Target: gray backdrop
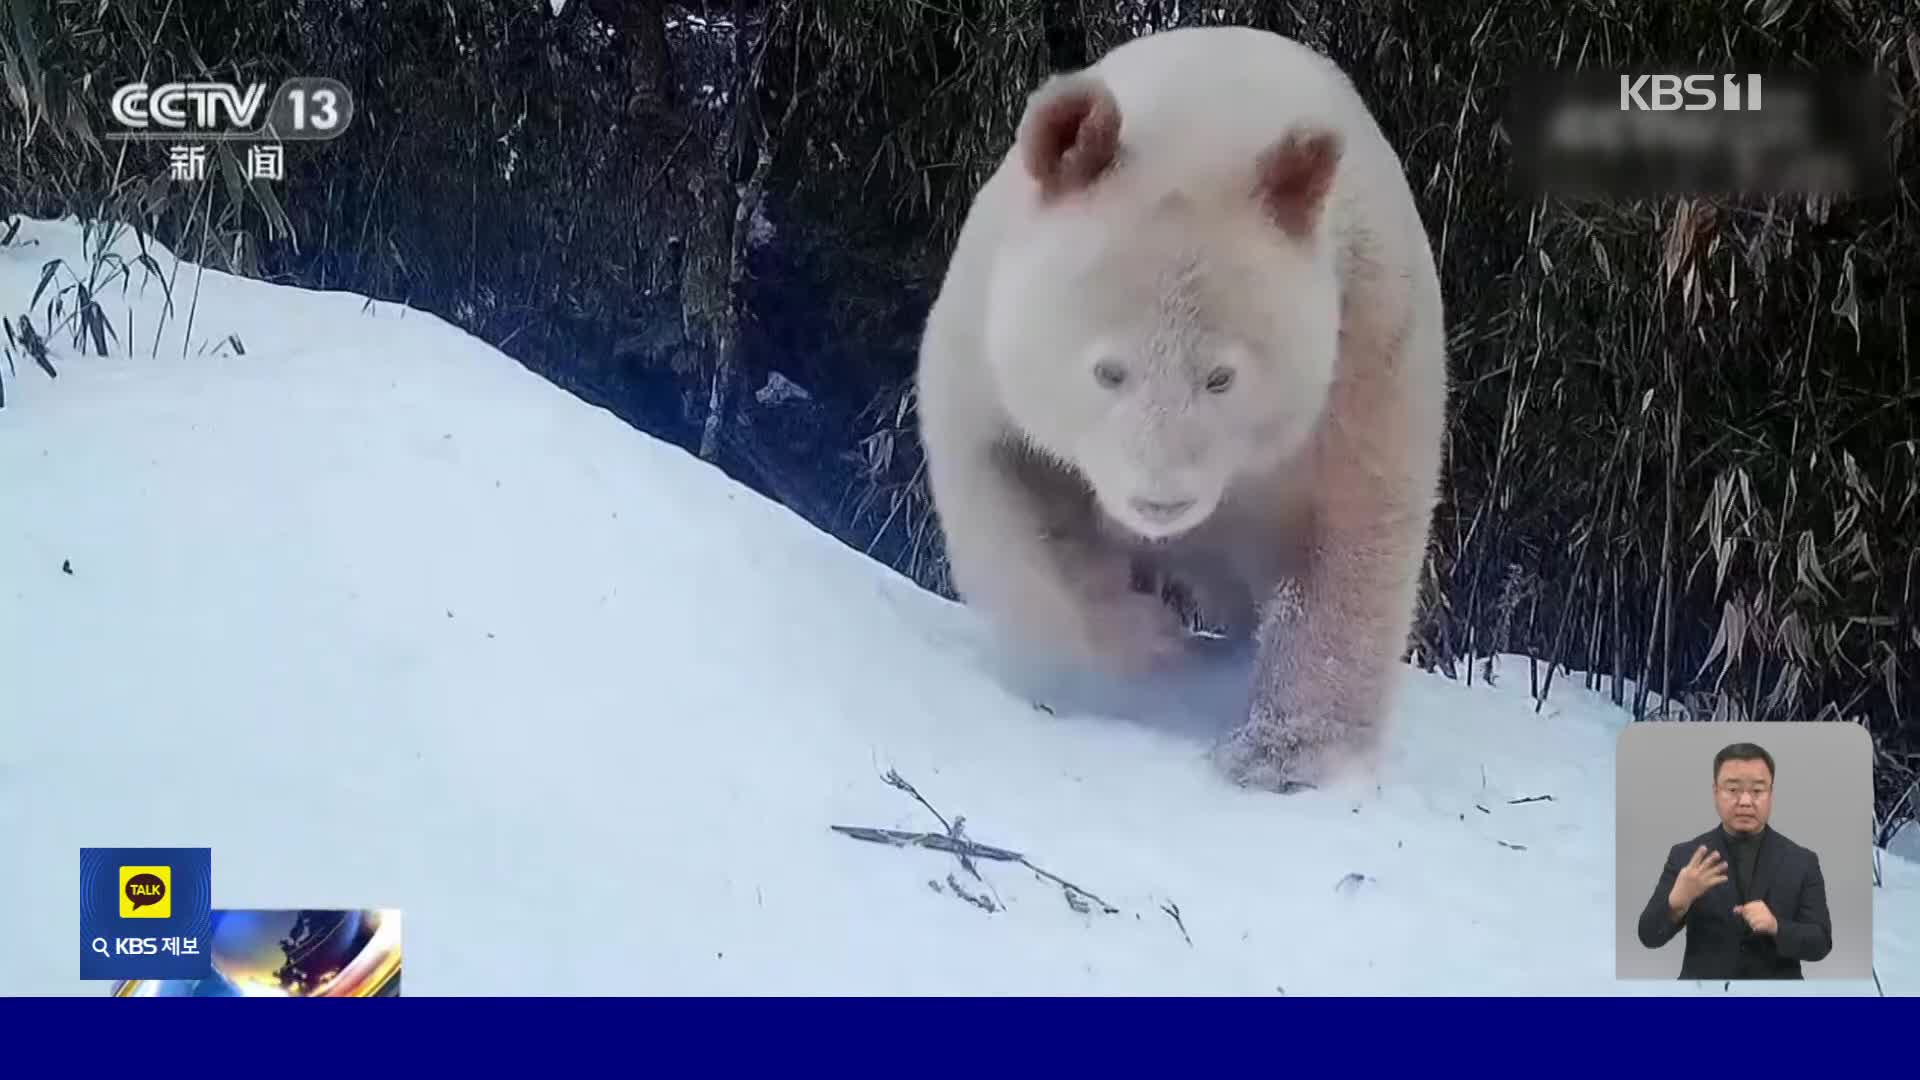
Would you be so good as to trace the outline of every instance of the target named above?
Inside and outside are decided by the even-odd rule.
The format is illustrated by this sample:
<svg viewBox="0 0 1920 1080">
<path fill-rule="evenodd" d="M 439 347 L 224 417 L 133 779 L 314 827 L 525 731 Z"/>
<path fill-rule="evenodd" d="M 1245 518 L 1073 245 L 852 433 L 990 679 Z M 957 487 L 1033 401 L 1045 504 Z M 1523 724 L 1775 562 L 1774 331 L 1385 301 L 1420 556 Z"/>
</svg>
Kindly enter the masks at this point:
<svg viewBox="0 0 1920 1080">
<path fill-rule="evenodd" d="M 1841 722 L 1702 722 L 1646 721 L 1625 725 L 1616 756 L 1616 968 L 1617 977 L 1677 979 L 1684 947 L 1684 932 L 1656 951 L 1640 945 L 1636 928 L 1639 914 L 1656 886 L 1670 847 L 1719 825 L 1712 792 L 1712 758 L 1723 747 L 1734 742 L 1755 742 L 1773 755 L 1776 771 L 1770 826 L 1819 857 L 1833 928 L 1833 947 L 1825 961 L 1802 964 L 1806 979 L 1871 977 L 1872 839 L 1871 741 L 1862 726 Z"/>
</svg>

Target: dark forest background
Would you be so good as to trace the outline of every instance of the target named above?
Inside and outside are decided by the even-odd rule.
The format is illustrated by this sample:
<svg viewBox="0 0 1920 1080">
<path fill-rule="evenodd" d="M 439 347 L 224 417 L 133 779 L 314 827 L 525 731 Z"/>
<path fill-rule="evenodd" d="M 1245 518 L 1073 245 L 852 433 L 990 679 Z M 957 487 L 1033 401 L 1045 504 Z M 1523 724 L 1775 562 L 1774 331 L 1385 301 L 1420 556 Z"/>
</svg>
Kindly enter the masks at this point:
<svg viewBox="0 0 1920 1080">
<path fill-rule="evenodd" d="M 1025 96 L 1048 71 L 1079 66 L 1133 35 L 1178 25 L 1243 22 L 1296 36 L 1344 64 L 1402 152 L 1439 255 L 1450 315 L 1455 411 L 1413 657 L 1475 680 L 1489 675 L 1466 657 L 1524 652 L 1537 694 L 1571 669 L 1642 715 L 1663 687 L 1692 718 L 1822 719 L 1865 724 L 1875 735 L 1881 839 L 1916 810 L 1920 689 L 1920 388 L 1909 337 L 1920 267 L 1913 108 L 1920 102 L 1920 1 L 1899 0 L 1585 0 L 1435 3 L 1430 0 L 742 0 L 673 4 L 646 0 L 503 0 L 0 0 L 0 241 L 13 214 L 127 223 L 205 264 L 269 280 L 357 292 L 438 313 L 574 393 L 696 454 L 935 591 L 947 589 L 916 442 L 910 379 L 918 331 L 969 195 L 1006 148 Z M 1515 81 L 1537 67 L 1685 65 L 1879 73 L 1890 89 L 1892 192 L 1851 202 L 1799 198 L 1572 203 L 1517 192 L 1502 120 Z M 247 183 L 221 147 L 206 182 L 169 181 L 165 145 L 104 141 L 111 90 L 123 82 L 204 77 L 275 84 L 290 75 L 330 75 L 355 93 L 353 128 L 329 144 L 289 144 L 283 183 Z M 98 266 L 59 301 L 4 298 L 9 357 L 45 353 L 64 329 L 67 364 L 104 348 Z"/>
</svg>

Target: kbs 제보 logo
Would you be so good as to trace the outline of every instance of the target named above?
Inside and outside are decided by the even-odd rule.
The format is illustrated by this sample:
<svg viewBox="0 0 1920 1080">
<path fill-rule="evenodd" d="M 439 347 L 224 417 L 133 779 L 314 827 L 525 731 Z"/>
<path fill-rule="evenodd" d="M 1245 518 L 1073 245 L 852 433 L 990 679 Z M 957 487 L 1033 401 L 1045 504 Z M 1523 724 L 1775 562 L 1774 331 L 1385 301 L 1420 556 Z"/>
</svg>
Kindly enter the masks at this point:
<svg viewBox="0 0 1920 1080">
<path fill-rule="evenodd" d="M 211 853 L 209 848 L 81 848 L 80 853 L 79 897 L 79 967 L 82 980 L 197 979 L 210 975 L 213 926 L 211 895 Z"/>
</svg>

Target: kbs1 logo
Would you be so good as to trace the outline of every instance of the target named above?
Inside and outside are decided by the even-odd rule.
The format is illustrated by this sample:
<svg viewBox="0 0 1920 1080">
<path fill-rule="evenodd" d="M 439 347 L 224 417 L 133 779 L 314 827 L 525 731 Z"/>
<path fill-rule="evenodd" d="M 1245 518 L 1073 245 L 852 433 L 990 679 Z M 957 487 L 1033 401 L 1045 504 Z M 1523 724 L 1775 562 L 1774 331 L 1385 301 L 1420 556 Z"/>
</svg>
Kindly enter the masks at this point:
<svg viewBox="0 0 1920 1080">
<path fill-rule="evenodd" d="M 168 141 L 178 144 L 169 148 L 170 173 L 174 179 L 204 180 L 209 155 L 205 143 L 230 141 L 249 143 L 244 169 L 248 180 L 280 180 L 284 178 L 283 141 L 327 141 L 343 134 L 354 114 L 352 93 L 340 81 L 322 77 L 298 77 L 284 81 L 270 99 L 266 83 L 237 84 L 211 81 L 124 84 L 114 91 L 110 104 L 112 116 L 122 130 L 107 133 L 107 139 Z"/>
<path fill-rule="evenodd" d="M 1882 159 L 1893 125 L 1883 106 L 1885 93 L 1872 76 L 1790 71 L 1760 73 L 1616 70 L 1537 71 L 1513 91 L 1502 118 L 1514 146 L 1515 175 L 1535 195 L 1548 193 L 1625 200 L 1676 196 L 1829 195 L 1862 194 L 1884 186 L 1889 178 Z"/>
<path fill-rule="evenodd" d="M 1728 74 L 1716 79 L 1713 75 L 1623 74 L 1619 77 L 1621 111 L 1760 111 L 1762 107 L 1762 77 L 1756 73 L 1743 76 Z"/>
</svg>

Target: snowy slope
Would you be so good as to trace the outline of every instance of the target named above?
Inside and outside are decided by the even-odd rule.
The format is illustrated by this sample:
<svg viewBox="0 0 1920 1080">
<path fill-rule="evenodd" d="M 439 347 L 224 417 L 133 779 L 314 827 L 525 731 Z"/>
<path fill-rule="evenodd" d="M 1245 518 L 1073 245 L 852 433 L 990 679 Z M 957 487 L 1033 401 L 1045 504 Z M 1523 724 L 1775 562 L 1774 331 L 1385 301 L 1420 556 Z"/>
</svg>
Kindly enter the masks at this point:
<svg viewBox="0 0 1920 1080">
<path fill-rule="evenodd" d="M 76 847 L 210 845 L 221 906 L 394 906 L 406 911 L 406 993 L 1723 993 L 1722 987 L 1614 981 L 1612 744 L 1626 717 L 1569 683 L 1535 716 L 1520 673 L 1491 691 L 1409 671 L 1400 719 L 1382 782 L 1286 797 L 1234 790 L 1201 757 L 1208 738 L 1231 719 L 1235 669 L 1196 676 L 1191 694 L 1133 698 L 1057 685 L 1038 709 L 968 611 L 930 596 L 678 450 L 638 433 L 431 315 L 207 273 L 185 358 L 177 318 L 148 356 L 160 300 L 136 288 L 107 296 L 116 327 L 136 308 L 137 355 L 104 359 L 56 349 L 59 376 L 0 370 L 0 859 L 1 993 L 102 993 L 76 978 Z M 1014 849 L 1121 910 L 1076 912 L 1058 886 L 1015 864 L 981 863 L 978 883 L 948 855 L 849 840 L 829 825 L 937 829 L 932 816 L 881 778 L 893 768 L 976 841 Z M 1875 915 L 1877 965 L 1888 993 L 1920 994 L 1920 866 L 1890 856 Z M 84 260 L 77 227 L 29 221 L 0 258 L 0 315 L 23 312 L 48 257 Z M 1732 993 L 1874 993 L 1872 983 L 1811 983 Z M 1004 908 L 989 913 L 953 895 L 948 878 Z M 183 313 L 195 279 L 185 266 L 175 286 Z M 235 333 L 247 354 L 211 346 Z"/>
</svg>

